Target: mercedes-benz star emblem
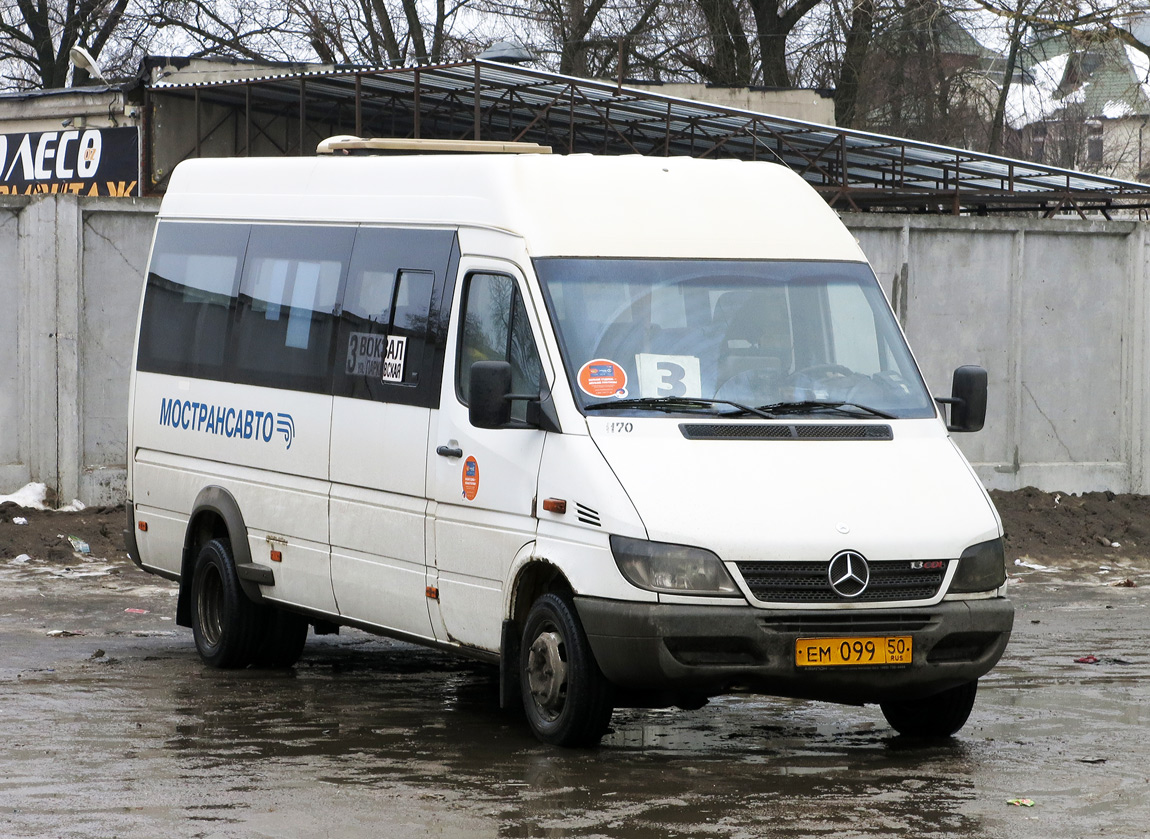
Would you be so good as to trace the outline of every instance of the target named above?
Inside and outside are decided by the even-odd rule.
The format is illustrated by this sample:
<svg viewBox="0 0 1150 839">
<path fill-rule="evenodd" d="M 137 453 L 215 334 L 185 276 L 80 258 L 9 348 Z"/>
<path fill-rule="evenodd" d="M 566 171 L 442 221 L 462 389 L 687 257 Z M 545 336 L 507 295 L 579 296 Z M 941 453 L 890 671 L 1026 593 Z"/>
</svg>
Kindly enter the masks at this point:
<svg viewBox="0 0 1150 839">
<path fill-rule="evenodd" d="M 841 597 L 848 598 L 853 598 L 862 594 L 869 582 L 870 572 L 868 563 L 862 555 L 853 551 L 841 551 L 832 558 L 828 565 L 827 577 L 832 590 Z"/>
</svg>

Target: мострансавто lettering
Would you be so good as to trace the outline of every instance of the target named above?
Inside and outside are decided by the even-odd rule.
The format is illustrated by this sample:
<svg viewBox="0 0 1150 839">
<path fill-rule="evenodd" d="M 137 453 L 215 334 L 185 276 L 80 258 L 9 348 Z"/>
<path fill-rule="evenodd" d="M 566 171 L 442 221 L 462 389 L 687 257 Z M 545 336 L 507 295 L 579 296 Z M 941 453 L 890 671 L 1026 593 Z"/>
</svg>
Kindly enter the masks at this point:
<svg viewBox="0 0 1150 839">
<path fill-rule="evenodd" d="M 231 408 L 186 400 L 161 398 L 159 425 L 174 428 L 249 440 L 261 440 L 269 443 L 277 433 L 282 435 L 289 450 L 295 435 L 294 421 L 290 414 L 270 411 Z"/>
</svg>

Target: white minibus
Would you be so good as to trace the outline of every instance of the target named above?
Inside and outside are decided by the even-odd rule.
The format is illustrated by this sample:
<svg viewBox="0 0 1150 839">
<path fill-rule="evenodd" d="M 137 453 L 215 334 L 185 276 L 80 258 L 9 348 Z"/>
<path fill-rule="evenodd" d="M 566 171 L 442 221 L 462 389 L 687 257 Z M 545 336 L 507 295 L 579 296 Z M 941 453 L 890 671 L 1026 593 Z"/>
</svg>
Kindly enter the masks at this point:
<svg viewBox="0 0 1150 839">
<path fill-rule="evenodd" d="M 744 692 L 879 706 L 894 730 L 909 736 L 950 736 L 968 720 L 979 682 L 1004 652 L 1012 627 L 1000 517 L 949 432 L 977 431 L 986 415 L 986 372 L 976 366 L 956 369 L 951 396 L 932 399 L 883 293 L 854 238 L 818 194 L 794 172 L 769 162 L 553 154 L 538 146 L 370 141 L 333 137 L 315 158 L 191 160 L 176 167 L 160 210 L 141 304 L 128 410 L 128 551 L 142 569 L 179 582 L 176 620 L 192 629 L 199 656 L 213 668 L 291 667 L 308 635 L 348 626 L 489 661 L 500 668 L 501 703 L 522 708 L 534 733 L 548 744 L 589 745 L 601 740 L 616 706 L 699 708 L 715 695 Z"/>
</svg>

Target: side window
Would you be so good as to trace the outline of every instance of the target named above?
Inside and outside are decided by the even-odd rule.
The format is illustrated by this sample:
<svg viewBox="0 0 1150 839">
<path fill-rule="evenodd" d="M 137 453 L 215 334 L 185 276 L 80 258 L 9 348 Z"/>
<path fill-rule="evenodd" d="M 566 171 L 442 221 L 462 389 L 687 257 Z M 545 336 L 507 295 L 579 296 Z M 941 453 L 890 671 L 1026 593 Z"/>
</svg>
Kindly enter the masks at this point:
<svg viewBox="0 0 1150 839">
<path fill-rule="evenodd" d="M 258 226 L 252 228 L 241 284 L 232 362 L 235 382 L 318 392 L 328 391 L 336 309 L 355 233 L 353 228 Z"/>
<path fill-rule="evenodd" d="M 141 371 L 193 377 L 224 378 L 228 354 L 228 328 L 235 311 L 250 226 L 245 224 L 216 224 L 163 222 L 158 226 L 148 277 L 141 326 L 138 367 Z"/>
<path fill-rule="evenodd" d="M 356 237 L 341 315 L 335 367 L 334 393 L 338 396 L 413 404 L 429 404 L 439 378 L 430 376 L 428 356 L 432 343 L 429 338 L 437 276 L 443 277 L 454 244 L 454 234 L 444 231 L 430 231 L 362 228 Z"/>
<path fill-rule="evenodd" d="M 521 294 L 510 276 L 498 274 L 476 273 L 467 278 L 463 294 L 463 315 L 457 375 L 457 395 L 466 404 L 468 400 L 471 365 L 478 361 L 493 360 L 510 362 L 512 371 L 512 392 L 537 394 L 541 377 L 541 365 Z M 513 403 L 512 419 L 525 420 L 527 403 L 518 400 Z"/>
</svg>

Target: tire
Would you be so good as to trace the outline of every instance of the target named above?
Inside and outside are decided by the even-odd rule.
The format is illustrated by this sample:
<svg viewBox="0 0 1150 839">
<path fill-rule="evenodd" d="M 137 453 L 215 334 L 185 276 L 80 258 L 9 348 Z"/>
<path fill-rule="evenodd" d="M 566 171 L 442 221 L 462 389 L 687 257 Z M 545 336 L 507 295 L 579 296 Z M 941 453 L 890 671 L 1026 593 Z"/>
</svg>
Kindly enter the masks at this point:
<svg viewBox="0 0 1150 839">
<path fill-rule="evenodd" d="M 223 669 L 241 669 L 250 664 L 263 636 L 260 607 L 248 600 L 240 586 L 230 548 L 230 540 L 216 539 L 205 544 L 201 549 L 194 566 L 191 597 L 192 626 L 195 643 L 202 660 L 211 667 Z"/>
<path fill-rule="evenodd" d="M 542 742 L 562 746 L 594 746 L 607 731 L 612 712 L 612 688 L 598 667 L 572 604 L 556 594 L 543 594 L 532 606 L 525 621 L 519 655 L 520 688 L 525 712 L 532 731 Z"/>
<path fill-rule="evenodd" d="M 976 697 L 978 684 L 975 680 L 930 696 L 907 701 L 879 703 L 884 716 L 894 730 L 903 736 L 939 738 L 949 737 L 961 729 L 969 717 Z"/>
<path fill-rule="evenodd" d="M 268 669 L 287 669 L 292 667 L 298 660 L 305 645 L 309 626 L 307 619 L 301 615 L 273 607 L 264 607 L 262 617 L 262 638 L 253 658 L 253 666 Z"/>
</svg>

